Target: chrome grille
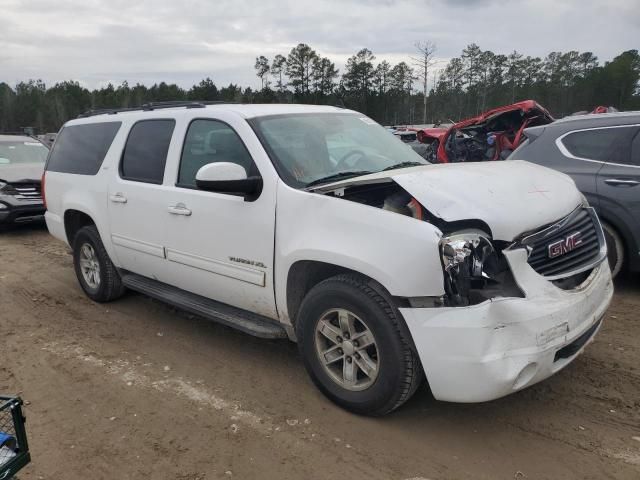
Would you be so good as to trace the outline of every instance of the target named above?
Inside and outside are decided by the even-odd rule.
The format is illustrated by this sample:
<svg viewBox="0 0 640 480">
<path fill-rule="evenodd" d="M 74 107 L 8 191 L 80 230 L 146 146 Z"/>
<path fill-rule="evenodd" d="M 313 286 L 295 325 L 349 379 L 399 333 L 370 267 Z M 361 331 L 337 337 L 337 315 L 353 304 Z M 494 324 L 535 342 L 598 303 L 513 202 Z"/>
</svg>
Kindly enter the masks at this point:
<svg viewBox="0 0 640 480">
<path fill-rule="evenodd" d="M 13 196 L 19 200 L 42 200 L 41 191 L 41 185 L 38 183 L 20 183 L 18 184 L 9 184 L 4 188 L 3 193 L 8 194 Z"/>
<path fill-rule="evenodd" d="M 591 207 L 578 209 L 557 223 L 526 237 L 520 242 L 529 252 L 528 263 L 536 272 L 551 280 L 565 278 L 592 269 L 606 257 L 606 249 L 603 230 L 595 212 Z"/>
</svg>

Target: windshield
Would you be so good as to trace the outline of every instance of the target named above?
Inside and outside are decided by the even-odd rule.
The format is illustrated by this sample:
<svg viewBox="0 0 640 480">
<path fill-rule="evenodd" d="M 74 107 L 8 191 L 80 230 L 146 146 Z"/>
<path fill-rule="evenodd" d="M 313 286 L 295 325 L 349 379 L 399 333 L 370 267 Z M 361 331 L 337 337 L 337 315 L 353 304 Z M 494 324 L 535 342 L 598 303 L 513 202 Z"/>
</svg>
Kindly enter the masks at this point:
<svg viewBox="0 0 640 480">
<path fill-rule="evenodd" d="M 251 123 L 271 157 L 280 175 L 287 184 L 300 188 L 393 168 L 399 166 L 423 165 L 428 163 L 411 148 L 375 122 L 362 114 L 344 113 L 313 113 L 270 116 L 253 119 Z"/>
<path fill-rule="evenodd" d="M 42 143 L 35 141 L 24 141 L 22 142 L 0 142 L 0 165 L 35 163 L 45 163 L 49 150 Z"/>
</svg>

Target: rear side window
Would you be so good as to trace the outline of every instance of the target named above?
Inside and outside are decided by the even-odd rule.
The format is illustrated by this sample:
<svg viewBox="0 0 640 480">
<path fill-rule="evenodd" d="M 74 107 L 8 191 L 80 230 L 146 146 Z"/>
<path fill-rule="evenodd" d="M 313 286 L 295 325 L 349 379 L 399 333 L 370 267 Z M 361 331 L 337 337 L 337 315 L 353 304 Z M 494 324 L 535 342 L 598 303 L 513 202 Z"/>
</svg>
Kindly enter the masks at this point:
<svg viewBox="0 0 640 480">
<path fill-rule="evenodd" d="M 561 141 L 570 154 L 578 158 L 625 164 L 630 162 L 630 144 L 632 138 L 638 127 L 615 127 L 573 132 L 564 137 Z"/>
<path fill-rule="evenodd" d="M 161 184 L 163 180 L 165 166 L 169 147 L 176 121 L 169 119 L 139 121 L 131 128 L 123 154 L 120 166 L 120 173 L 122 178 L 129 180 L 148 183 Z"/>
<path fill-rule="evenodd" d="M 121 122 L 108 122 L 79 125 L 65 126 L 57 137 L 47 164 L 47 170 L 57 172 L 86 175 L 96 175 L 99 170 L 110 147 L 121 125 Z"/>
</svg>

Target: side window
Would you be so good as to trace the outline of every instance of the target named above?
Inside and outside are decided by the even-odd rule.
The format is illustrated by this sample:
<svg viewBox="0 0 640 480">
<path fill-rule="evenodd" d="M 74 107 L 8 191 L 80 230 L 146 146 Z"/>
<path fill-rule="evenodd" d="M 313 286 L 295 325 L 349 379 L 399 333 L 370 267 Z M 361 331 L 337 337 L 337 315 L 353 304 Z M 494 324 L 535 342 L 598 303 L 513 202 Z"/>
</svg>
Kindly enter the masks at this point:
<svg viewBox="0 0 640 480">
<path fill-rule="evenodd" d="M 142 120 L 134 124 L 129 134 L 124 150 L 120 166 L 120 174 L 123 179 L 148 183 L 161 184 L 163 180 L 165 166 L 169 147 L 175 125 L 175 121 L 171 119 Z"/>
<path fill-rule="evenodd" d="M 110 147 L 121 125 L 121 122 L 107 122 L 68 126 L 65 126 L 58 136 L 49 157 L 46 169 L 49 171 L 85 175 L 96 175 L 99 170 Z"/>
<path fill-rule="evenodd" d="M 189 127 L 185 138 L 179 170 L 177 186 L 191 188 L 195 187 L 195 176 L 199 169 L 206 164 L 220 162 L 229 162 L 237 164 L 245 168 L 248 176 L 254 175 L 258 173 L 251 157 L 244 144 L 236 132 L 228 125 L 220 121 L 200 119 L 192 122 Z"/>
<path fill-rule="evenodd" d="M 631 152 L 631 156 L 630 163 L 636 166 L 640 166 L 640 131 L 639 129 L 634 138 L 632 145 Z"/>
<path fill-rule="evenodd" d="M 629 154 L 631 138 L 636 131 L 636 127 L 615 127 L 581 131 L 571 133 L 562 139 L 562 142 L 565 147 L 573 156 L 581 158 L 614 163 L 629 163 Z"/>
</svg>

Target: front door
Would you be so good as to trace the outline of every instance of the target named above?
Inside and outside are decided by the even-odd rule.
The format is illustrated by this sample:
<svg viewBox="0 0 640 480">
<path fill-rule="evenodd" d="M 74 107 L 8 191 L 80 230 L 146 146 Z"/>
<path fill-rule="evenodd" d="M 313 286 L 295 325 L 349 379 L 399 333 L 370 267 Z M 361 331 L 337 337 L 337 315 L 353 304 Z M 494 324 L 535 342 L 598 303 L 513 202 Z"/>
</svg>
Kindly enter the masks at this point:
<svg viewBox="0 0 640 480">
<path fill-rule="evenodd" d="M 194 119 L 187 127 L 175 184 L 165 201 L 167 225 L 166 258 L 171 277 L 168 282 L 182 289 L 267 316 L 277 318 L 274 295 L 273 270 L 276 193 L 276 184 L 265 180 L 262 192 L 257 199 L 246 201 L 243 197 L 198 190 L 195 184 L 196 173 L 203 165 L 216 162 L 231 162 L 241 165 L 249 175 L 260 175 L 248 148 L 230 124 L 221 120 Z M 246 124 L 247 133 L 252 134 Z"/>
</svg>

